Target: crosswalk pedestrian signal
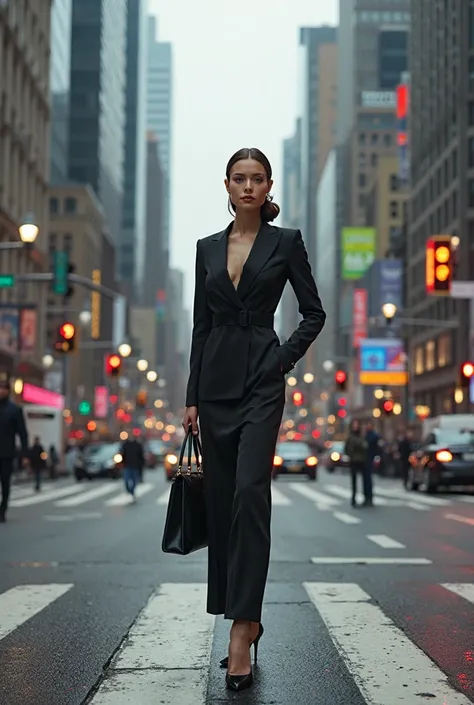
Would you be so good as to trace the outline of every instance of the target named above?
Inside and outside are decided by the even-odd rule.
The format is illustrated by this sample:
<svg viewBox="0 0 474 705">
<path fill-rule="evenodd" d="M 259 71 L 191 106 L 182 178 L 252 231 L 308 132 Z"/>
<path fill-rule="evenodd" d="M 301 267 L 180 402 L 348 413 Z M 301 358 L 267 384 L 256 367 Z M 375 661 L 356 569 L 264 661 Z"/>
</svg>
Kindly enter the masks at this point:
<svg viewBox="0 0 474 705">
<path fill-rule="evenodd" d="M 120 355 L 116 353 L 106 355 L 105 365 L 107 377 L 108 376 L 114 377 L 119 375 L 121 371 L 122 359 Z"/>
<path fill-rule="evenodd" d="M 54 349 L 58 352 L 67 353 L 74 351 L 76 347 L 76 326 L 70 322 L 65 322 L 58 328 L 57 339 L 54 345 Z"/>
<path fill-rule="evenodd" d="M 426 270 L 425 281 L 426 293 L 431 295 L 446 296 L 450 296 L 453 267 L 453 255 L 451 245 L 451 235 L 438 235 L 432 237 L 427 240 L 426 251 Z"/>
<path fill-rule="evenodd" d="M 337 370 L 335 374 L 335 379 L 336 387 L 338 391 L 344 391 L 346 388 L 347 379 L 347 375 L 345 371 L 343 370 Z"/>
<path fill-rule="evenodd" d="M 474 362 L 467 361 L 461 365 L 460 376 L 460 386 L 463 388 L 469 388 L 471 379 L 474 377 Z"/>
</svg>

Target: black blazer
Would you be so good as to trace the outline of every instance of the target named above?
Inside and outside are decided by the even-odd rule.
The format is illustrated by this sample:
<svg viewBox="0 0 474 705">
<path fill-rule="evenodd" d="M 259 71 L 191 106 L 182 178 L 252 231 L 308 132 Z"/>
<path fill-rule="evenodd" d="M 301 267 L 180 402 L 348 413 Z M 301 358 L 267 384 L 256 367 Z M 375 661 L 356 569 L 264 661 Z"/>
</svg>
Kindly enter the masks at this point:
<svg viewBox="0 0 474 705">
<path fill-rule="evenodd" d="M 28 449 L 28 436 L 23 413 L 22 408 L 8 399 L 0 402 L 0 459 L 13 459 L 16 455 L 16 437 L 19 437 L 23 453 L 27 453 Z"/>
<path fill-rule="evenodd" d="M 250 357 L 263 348 L 274 351 L 284 372 L 288 372 L 305 353 L 322 329 L 326 318 L 313 277 L 300 231 L 277 227 L 266 223 L 262 224 L 244 267 L 236 290 L 227 271 L 227 239 L 232 227 L 232 222 L 225 230 L 197 241 L 193 328 L 190 361 L 190 373 L 187 387 L 186 406 L 197 406 L 200 401 L 240 399 L 245 393 Z M 299 303 L 299 311 L 303 318 L 298 327 L 287 341 L 281 346 L 274 330 L 268 327 L 238 325 L 240 312 L 257 312 L 271 318 L 279 304 L 285 285 L 289 279 Z M 237 320 L 236 325 L 216 325 L 215 318 L 227 316 Z"/>
</svg>

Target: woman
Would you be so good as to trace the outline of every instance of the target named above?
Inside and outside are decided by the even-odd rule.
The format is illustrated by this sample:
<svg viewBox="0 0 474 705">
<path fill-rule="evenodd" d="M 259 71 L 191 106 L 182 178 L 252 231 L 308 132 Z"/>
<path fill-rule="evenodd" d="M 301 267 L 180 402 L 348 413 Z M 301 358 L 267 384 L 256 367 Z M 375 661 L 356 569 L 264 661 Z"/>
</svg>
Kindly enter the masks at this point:
<svg viewBox="0 0 474 705">
<path fill-rule="evenodd" d="M 367 469 L 368 457 L 368 444 L 361 434 L 361 428 L 358 420 L 354 419 L 350 425 L 349 434 L 345 446 L 345 454 L 349 457 L 352 486 L 352 496 L 351 503 L 353 507 L 357 506 L 356 500 L 357 488 L 357 475 L 359 474 L 364 477 Z M 366 494 L 364 504 L 369 505 L 369 499 Z M 364 491 L 366 486 L 364 482 Z"/>
<path fill-rule="evenodd" d="M 252 684 L 250 645 L 254 644 L 256 661 L 258 641 L 264 631 L 260 621 L 270 553 L 271 477 L 275 447 L 285 400 L 285 375 L 305 353 L 323 327 L 325 318 L 300 232 L 269 225 L 280 213 L 270 194 L 273 183 L 270 163 L 262 152 L 254 148 L 241 150 L 232 156 L 227 166 L 225 184 L 234 221 L 222 231 L 197 242 L 193 330 L 184 427 L 198 433 L 198 411 L 203 448 L 209 541 L 208 556 L 208 612 L 232 619 L 228 660 L 223 658 L 221 665 L 227 668 L 226 682 L 229 689 L 240 690 Z M 294 289 L 303 319 L 291 337 L 281 346 L 273 327 L 273 317 L 288 279 Z"/>
</svg>

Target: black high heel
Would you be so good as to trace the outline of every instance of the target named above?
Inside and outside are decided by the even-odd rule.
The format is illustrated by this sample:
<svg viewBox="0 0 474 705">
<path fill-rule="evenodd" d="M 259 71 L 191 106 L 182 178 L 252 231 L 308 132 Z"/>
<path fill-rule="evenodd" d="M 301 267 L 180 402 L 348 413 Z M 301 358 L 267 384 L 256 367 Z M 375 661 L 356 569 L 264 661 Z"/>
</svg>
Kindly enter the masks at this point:
<svg viewBox="0 0 474 705">
<path fill-rule="evenodd" d="M 250 673 L 243 675 L 230 675 L 228 672 L 226 675 L 226 685 L 228 689 L 235 691 L 240 691 L 250 687 L 253 682 L 253 673 L 251 668 Z"/>
<path fill-rule="evenodd" d="M 259 623 L 259 631 L 257 636 L 254 641 L 250 645 L 250 647 L 254 646 L 254 662 L 256 665 L 257 661 L 258 649 L 258 645 L 259 641 L 263 635 L 264 631 L 263 624 Z M 228 657 L 224 657 L 220 662 L 220 668 L 228 668 Z"/>
</svg>

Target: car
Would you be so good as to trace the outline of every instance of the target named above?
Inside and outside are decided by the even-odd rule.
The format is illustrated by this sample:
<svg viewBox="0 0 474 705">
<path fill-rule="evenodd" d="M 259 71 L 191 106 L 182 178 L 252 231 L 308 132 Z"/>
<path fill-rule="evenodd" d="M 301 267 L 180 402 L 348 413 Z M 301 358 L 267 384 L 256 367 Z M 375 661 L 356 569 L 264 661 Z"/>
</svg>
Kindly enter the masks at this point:
<svg viewBox="0 0 474 705">
<path fill-rule="evenodd" d="M 276 481 L 280 475 L 286 474 L 297 475 L 295 474 L 305 475 L 314 482 L 317 478 L 317 471 L 318 459 L 312 452 L 310 447 L 306 442 L 296 441 L 284 441 L 277 444 L 273 463 L 272 478 Z"/>
<path fill-rule="evenodd" d="M 90 456 L 84 458 L 83 467 L 83 475 L 89 479 L 99 477 L 109 477 L 116 479 L 120 476 L 122 468 L 121 443 L 107 443 Z"/>
<path fill-rule="evenodd" d="M 165 476 L 168 481 L 172 481 L 178 469 L 179 458 L 181 450 L 181 445 L 179 448 L 171 449 L 165 456 L 163 464 L 165 472 Z M 183 462 L 184 471 L 187 472 L 188 457 L 186 451 Z M 193 453 L 191 460 L 193 472 L 196 468 L 196 455 Z"/>
<path fill-rule="evenodd" d="M 152 469 L 158 464 L 162 463 L 166 454 L 165 449 L 165 445 L 163 441 L 156 439 L 151 439 L 147 444 L 145 452 L 146 467 Z"/>
<path fill-rule="evenodd" d="M 410 454 L 407 484 L 407 490 L 421 490 L 427 493 L 435 493 L 439 487 L 462 486 L 474 485 L 474 431 L 436 428 L 427 435 L 419 448 Z"/>
<path fill-rule="evenodd" d="M 345 441 L 334 441 L 326 452 L 323 461 L 327 472 L 332 473 L 341 468 L 348 468 L 350 463 L 349 457 L 344 453 L 345 447 Z"/>
</svg>

